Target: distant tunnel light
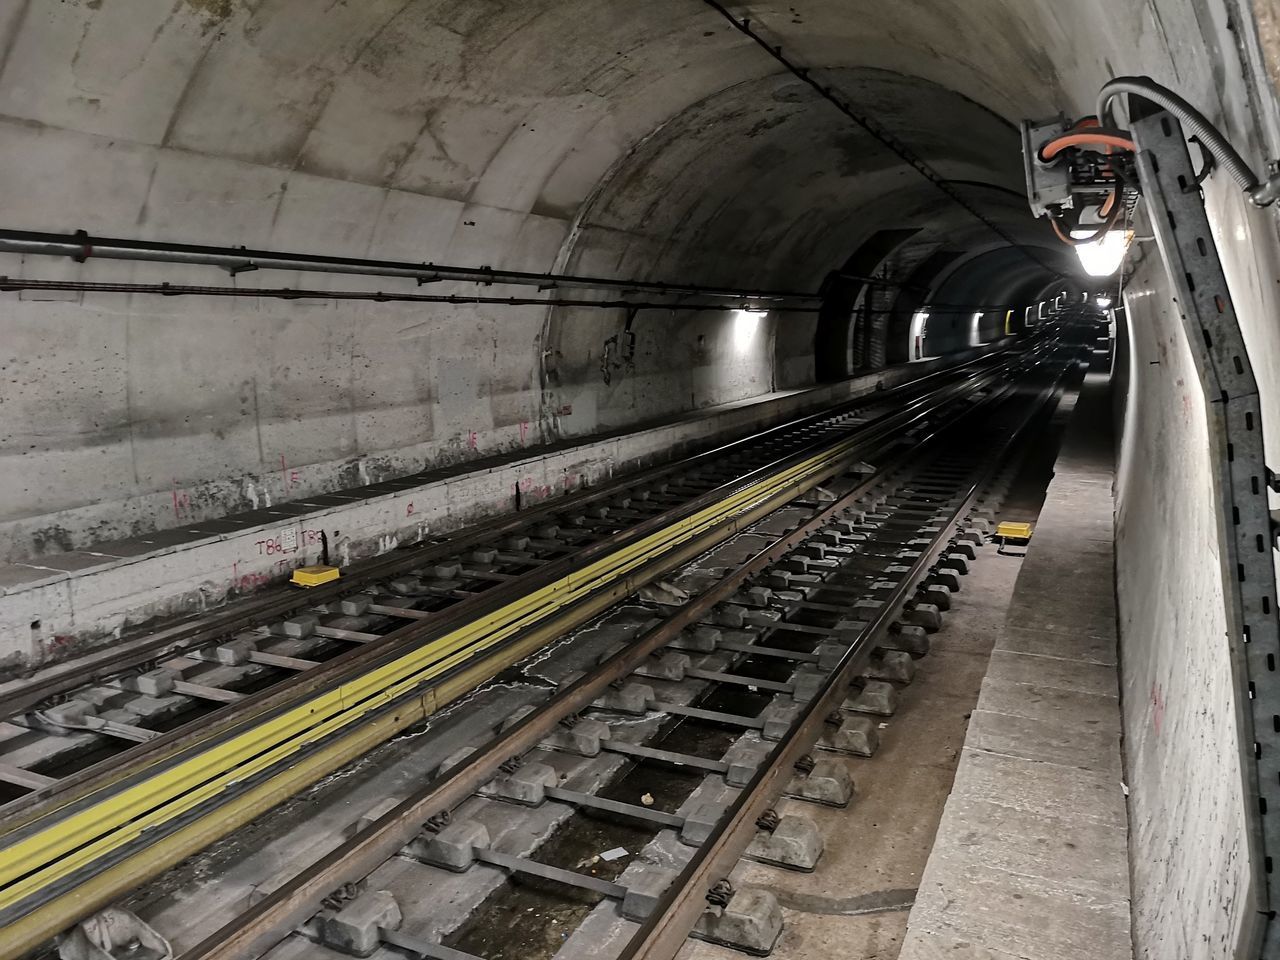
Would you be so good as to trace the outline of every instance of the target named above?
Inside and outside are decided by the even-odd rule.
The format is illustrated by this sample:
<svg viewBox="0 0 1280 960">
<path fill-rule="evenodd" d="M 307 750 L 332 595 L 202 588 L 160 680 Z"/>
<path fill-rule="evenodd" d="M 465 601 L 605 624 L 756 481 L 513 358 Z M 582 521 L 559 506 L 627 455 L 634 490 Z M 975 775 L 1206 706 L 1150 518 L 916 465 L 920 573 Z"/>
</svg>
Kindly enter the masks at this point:
<svg viewBox="0 0 1280 960">
<path fill-rule="evenodd" d="M 1101 309 L 1105 310 L 1110 308 L 1112 304 L 1112 298 L 1104 295 L 1099 295 L 1095 301 L 1096 305 Z"/>
<path fill-rule="evenodd" d="M 975 312 L 971 319 L 971 326 L 969 340 L 969 346 L 976 346 L 982 344 L 981 333 L 981 324 L 984 314 L 981 312 Z"/>
<path fill-rule="evenodd" d="M 740 350 L 744 349 L 749 346 L 759 325 L 760 320 L 767 315 L 767 310 L 739 309 L 734 312 L 733 338 L 735 347 Z"/>
<path fill-rule="evenodd" d="M 1114 275 L 1120 268 L 1129 245 L 1134 235 L 1133 231 L 1109 230 L 1099 239 L 1074 246 L 1075 251 L 1085 272 L 1091 276 L 1101 277 Z M 1093 236 L 1093 231 L 1072 231 L 1072 236 L 1078 238 Z"/>
<path fill-rule="evenodd" d="M 916 360 L 923 358 L 923 344 L 926 326 L 930 315 L 928 309 L 924 308 L 917 311 L 912 317 L 910 333 L 909 350 L 910 359 Z"/>
</svg>

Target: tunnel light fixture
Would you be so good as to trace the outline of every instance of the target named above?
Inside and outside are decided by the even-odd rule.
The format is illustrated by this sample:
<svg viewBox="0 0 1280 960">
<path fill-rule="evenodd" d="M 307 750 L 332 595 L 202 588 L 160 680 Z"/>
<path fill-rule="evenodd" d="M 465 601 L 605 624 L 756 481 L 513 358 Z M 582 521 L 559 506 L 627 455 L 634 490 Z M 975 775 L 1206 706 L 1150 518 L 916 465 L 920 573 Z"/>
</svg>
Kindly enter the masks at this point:
<svg viewBox="0 0 1280 960">
<path fill-rule="evenodd" d="M 768 311 L 755 309 L 743 308 L 734 311 L 733 339 L 735 347 L 741 350 L 749 346 L 762 318 L 767 316 Z"/>
<path fill-rule="evenodd" d="M 913 314 L 910 331 L 909 352 L 910 359 L 914 360 L 923 359 L 923 343 L 926 325 L 930 315 L 927 307 L 919 310 Z"/>
<path fill-rule="evenodd" d="M 1091 276 L 1101 277 L 1114 275 L 1120 268 L 1135 232 L 1129 230 L 1110 230 L 1097 239 L 1077 244 L 1073 247 L 1085 272 Z M 1073 238 L 1081 239 L 1093 236 L 1096 231 L 1084 230 L 1072 230 L 1071 234 Z"/>
<path fill-rule="evenodd" d="M 976 312 L 972 315 L 969 342 L 969 346 L 977 346 L 982 343 L 981 334 L 981 322 L 984 315 L 982 312 Z"/>
<path fill-rule="evenodd" d="M 1101 309 L 1106 310 L 1110 308 L 1113 302 L 1111 297 L 1104 295 L 1100 295 L 1096 297 L 1095 304 Z"/>
</svg>

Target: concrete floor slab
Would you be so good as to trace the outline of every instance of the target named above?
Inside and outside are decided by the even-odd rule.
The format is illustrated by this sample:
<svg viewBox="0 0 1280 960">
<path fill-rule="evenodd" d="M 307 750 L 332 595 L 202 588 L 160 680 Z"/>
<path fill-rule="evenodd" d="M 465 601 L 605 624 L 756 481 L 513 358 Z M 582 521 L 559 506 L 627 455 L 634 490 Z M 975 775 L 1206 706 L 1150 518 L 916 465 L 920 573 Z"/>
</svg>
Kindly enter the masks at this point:
<svg viewBox="0 0 1280 960">
<path fill-rule="evenodd" d="M 1034 759 L 1004 755 L 966 747 L 953 789 L 954 793 L 973 796 L 998 796 L 1003 805 L 1026 811 L 1057 809 L 1067 812 L 1070 816 L 1093 820 L 1116 827 L 1124 827 L 1127 822 L 1123 793 L 1118 780 L 1111 772 L 1089 771 Z"/>
<path fill-rule="evenodd" d="M 907 938 L 900 956 L 920 960 L 948 955 L 943 948 L 960 943 L 970 944 L 974 950 L 986 949 L 996 957 L 1011 956 L 1028 960 L 1078 960 L 1082 957 L 1126 956 L 1128 949 L 1128 899 L 1112 899 L 1093 891 L 1074 890 L 1067 894 L 1054 882 L 986 867 L 971 859 L 945 883 L 926 877 L 913 908 Z M 920 936 L 920 929 L 928 928 L 928 936 Z"/>
<path fill-rule="evenodd" d="M 1101 696 L 1116 697 L 1118 692 L 1114 667 L 1077 658 L 1059 655 L 1049 656 L 997 649 L 992 652 L 987 674 L 989 678 L 1024 684 L 1033 684 Z M 1059 650 L 1063 654 L 1070 652 L 1065 646 Z"/>
<path fill-rule="evenodd" d="M 983 697 L 980 708 L 1001 715 L 1023 717 L 1050 721 L 1061 725 L 1064 729 L 1113 731 L 1118 736 L 1120 729 L 1115 697 L 1067 690 L 1041 684 L 1011 682 L 989 677 L 983 682 Z"/>
<path fill-rule="evenodd" d="M 1087 771 L 1095 771 L 1121 778 L 1118 730 L 1068 728 L 1053 719 L 1034 718 L 995 713 L 979 708 L 971 718 L 966 746 L 974 750 L 995 754 L 1020 757 Z"/>
<path fill-rule="evenodd" d="M 1060 632 L 1039 630 L 1032 628 L 1010 626 L 1006 629 L 1002 645 L 1004 650 L 1014 653 L 1034 654 L 1044 657 L 1072 657 L 1078 661 L 1102 664 L 1114 667 L 1117 662 L 1117 654 L 1113 637 L 1095 636 L 1081 632 L 1070 638 L 1064 637 Z"/>
</svg>

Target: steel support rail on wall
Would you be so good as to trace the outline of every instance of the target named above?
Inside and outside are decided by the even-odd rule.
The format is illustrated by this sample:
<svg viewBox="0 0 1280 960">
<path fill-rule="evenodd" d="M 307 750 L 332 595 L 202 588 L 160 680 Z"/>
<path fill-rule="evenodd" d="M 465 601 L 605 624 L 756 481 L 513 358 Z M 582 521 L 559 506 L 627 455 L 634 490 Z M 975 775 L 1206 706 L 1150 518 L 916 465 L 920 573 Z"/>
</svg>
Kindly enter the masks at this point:
<svg viewBox="0 0 1280 960">
<path fill-rule="evenodd" d="M 1130 98 L 1130 129 L 1137 148 L 1138 170 L 1160 252 L 1168 270 L 1204 395 L 1220 527 L 1220 557 L 1236 697 L 1246 817 L 1256 919 L 1242 934 L 1240 956 L 1280 958 L 1280 924 L 1270 921 L 1273 908 L 1272 860 L 1280 851 L 1280 621 L 1277 616 L 1275 575 L 1261 411 L 1257 385 L 1214 240 L 1181 125 L 1171 113 L 1149 109 L 1146 100 Z"/>
<path fill-rule="evenodd" d="M 822 296 L 812 292 L 711 286 L 705 284 L 602 277 L 549 272 L 512 271 L 488 266 L 475 267 L 277 251 L 232 247 L 96 237 L 79 230 L 71 235 L 0 229 L 0 253 L 68 258 L 83 263 L 90 258 L 218 267 L 234 276 L 251 271 L 274 270 L 398 278 L 422 284 L 440 282 L 473 282 L 485 285 L 525 285 L 542 289 L 581 288 L 667 295 L 700 296 L 771 303 L 775 301 L 819 301 Z"/>
</svg>

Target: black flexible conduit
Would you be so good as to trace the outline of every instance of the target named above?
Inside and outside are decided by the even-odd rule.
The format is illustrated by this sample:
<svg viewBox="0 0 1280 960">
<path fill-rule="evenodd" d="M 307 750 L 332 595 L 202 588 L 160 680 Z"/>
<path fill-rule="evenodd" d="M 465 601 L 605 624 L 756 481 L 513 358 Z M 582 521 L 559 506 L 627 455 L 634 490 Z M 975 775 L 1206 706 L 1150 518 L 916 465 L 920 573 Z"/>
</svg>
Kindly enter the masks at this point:
<svg viewBox="0 0 1280 960">
<path fill-rule="evenodd" d="M 1097 115 L 1100 122 L 1105 122 L 1110 103 L 1116 96 L 1125 93 L 1135 94 L 1148 100 L 1177 116 L 1187 129 L 1221 165 L 1256 205 L 1265 206 L 1274 201 L 1280 191 L 1280 185 L 1274 180 L 1262 183 L 1238 152 L 1203 114 L 1179 95 L 1148 77 L 1123 76 L 1112 79 L 1101 88 L 1097 102 Z"/>
</svg>

